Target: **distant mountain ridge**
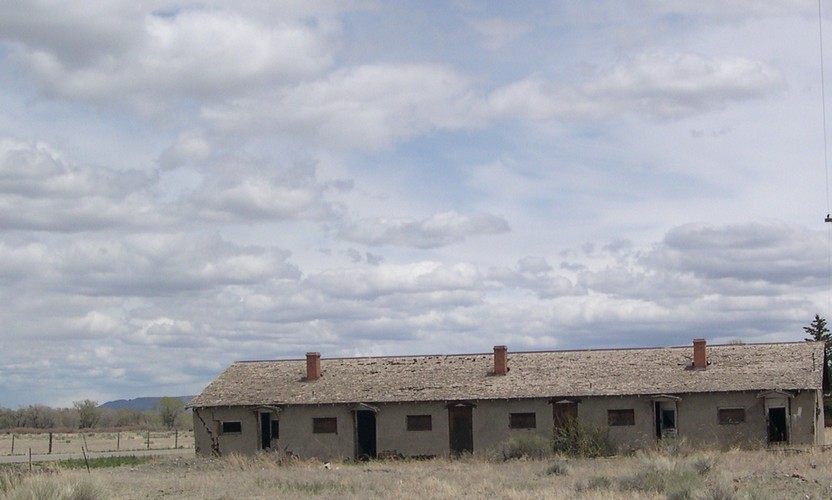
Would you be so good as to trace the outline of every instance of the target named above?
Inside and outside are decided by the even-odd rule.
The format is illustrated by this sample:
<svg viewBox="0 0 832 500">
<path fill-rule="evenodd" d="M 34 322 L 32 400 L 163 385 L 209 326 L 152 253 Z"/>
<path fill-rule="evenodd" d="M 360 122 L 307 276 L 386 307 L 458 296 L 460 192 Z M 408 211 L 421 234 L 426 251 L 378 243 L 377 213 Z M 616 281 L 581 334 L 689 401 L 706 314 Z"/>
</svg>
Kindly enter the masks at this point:
<svg viewBox="0 0 832 500">
<path fill-rule="evenodd" d="M 100 408 L 115 409 L 113 410 L 124 409 L 146 411 L 153 410 L 156 404 L 162 397 L 140 397 L 127 400 L 121 399 L 113 401 L 109 401 L 99 405 Z M 192 400 L 195 396 L 174 396 L 175 398 L 180 400 L 186 404 Z"/>
</svg>

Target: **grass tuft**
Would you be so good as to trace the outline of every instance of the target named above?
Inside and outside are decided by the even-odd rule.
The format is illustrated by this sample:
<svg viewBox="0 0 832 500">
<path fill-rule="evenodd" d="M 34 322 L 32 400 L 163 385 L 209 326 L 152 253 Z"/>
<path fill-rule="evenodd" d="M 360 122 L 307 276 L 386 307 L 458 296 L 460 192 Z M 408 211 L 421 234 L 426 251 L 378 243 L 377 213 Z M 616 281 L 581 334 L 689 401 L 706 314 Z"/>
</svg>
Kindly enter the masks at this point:
<svg viewBox="0 0 832 500">
<path fill-rule="evenodd" d="M 613 480 L 606 476 L 597 475 L 589 477 L 585 482 L 580 482 L 576 484 L 575 488 L 577 492 L 601 490 L 612 490 L 614 486 Z"/>
<path fill-rule="evenodd" d="M 74 479 L 62 478 L 58 476 L 49 476 L 40 474 L 27 477 L 3 495 L 5 499 L 12 500 L 105 500 L 111 497 L 99 483 L 92 478 L 84 477 Z"/>
<path fill-rule="evenodd" d="M 4 470 L 0 470 L 0 494 L 3 494 L 12 490 L 22 481 L 22 474 L 15 470 L 9 469 Z"/>
<path fill-rule="evenodd" d="M 546 471 L 546 475 L 551 475 L 560 476 L 567 475 L 569 471 L 566 462 L 563 460 L 554 460 L 549 466 Z"/>
<path fill-rule="evenodd" d="M 504 460 L 517 459 L 545 459 L 552 456 L 553 452 L 550 441 L 540 434 L 532 433 L 523 433 L 509 438 L 499 445 L 499 452 Z"/>
</svg>

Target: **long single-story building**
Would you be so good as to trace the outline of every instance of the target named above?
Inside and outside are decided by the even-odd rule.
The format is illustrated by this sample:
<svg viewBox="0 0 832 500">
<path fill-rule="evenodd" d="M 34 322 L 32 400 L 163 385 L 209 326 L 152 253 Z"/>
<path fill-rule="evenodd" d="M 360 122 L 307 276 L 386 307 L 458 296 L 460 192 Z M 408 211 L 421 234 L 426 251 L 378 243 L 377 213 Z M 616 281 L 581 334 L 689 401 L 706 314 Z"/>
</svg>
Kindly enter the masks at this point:
<svg viewBox="0 0 832 500">
<path fill-rule="evenodd" d="M 687 347 L 531 352 L 508 353 L 505 346 L 495 346 L 492 354 L 434 355 L 322 359 L 318 353 L 308 353 L 306 359 L 235 362 L 188 405 L 193 410 L 196 453 L 203 455 L 222 455 L 276 449 L 302 457 L 345 459 L 384 455 L 436 456 L 485 451 L 520 433 L 538 433 L 545 436 L 574 419 L 586 425 L 606 429 L 610 440 L 622 450 L 639 449 L 664 439 L 684 438 L 693 445 L 714 446 L 816 445 L 824 443 L 822 376 L 824 368 L 824 344 L 820 342 L 708 345 L 700 338 Z"/>
</svg>

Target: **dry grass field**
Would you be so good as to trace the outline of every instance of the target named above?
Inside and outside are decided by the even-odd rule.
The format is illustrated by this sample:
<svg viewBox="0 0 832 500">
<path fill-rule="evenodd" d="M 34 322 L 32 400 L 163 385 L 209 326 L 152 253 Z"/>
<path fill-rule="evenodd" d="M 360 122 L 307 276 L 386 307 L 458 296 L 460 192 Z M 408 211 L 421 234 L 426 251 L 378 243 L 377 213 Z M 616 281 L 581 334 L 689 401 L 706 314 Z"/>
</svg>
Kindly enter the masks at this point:
<svg viewBox="0 0 832 500">
<path fill-rule="evenodd" d="M 220 459 L 158 459 L 145 463 L 117 467 L 70 470 L 51 464 L 30 475 L 8 467 L 0 470 L 0 497 L 12 499 L 33 498 L 80 499 L 112 498 L 131 499 L 164 498 L 219 499 L 256 498 L 425 498 L 575 498 L 598 499 L 639 498 L 773 499 L 794 498 L 832 498 L 832 451 L 746 451 L 673 453 L 649 452 L 617 458 L 521 460 L 501 461 L 475 457 L 453 460 L 444 459 L 333 463 L 329 465 L 313 461 L 280 460 L 275 455 L 265 454 L 247 458 L 237 456 Z"/>
<path fill-rule="evenodd" d="M 124 431 L 120 432 L 58 433 L 53 433 L 52 454 L 80 453 L 82 447 L 91 452 L 99 452 L 123 450 L 139 450 L 148 449 L 148 436 L 147 431 Z M 30 447 L 33 455 L 40 455 L 47 454 L 49 447 L 49 433 L 25 433 L 15 434 L 0 434 L 0 456 L 17 455 L 24 455 L 28 454 Z M 194 448 L 194 439 L 192 431 L 164 431 L 158 432 L 150 431 L 150 449 Z M 11 442 L 14 435 L 14 443 Z"/>
</svg>

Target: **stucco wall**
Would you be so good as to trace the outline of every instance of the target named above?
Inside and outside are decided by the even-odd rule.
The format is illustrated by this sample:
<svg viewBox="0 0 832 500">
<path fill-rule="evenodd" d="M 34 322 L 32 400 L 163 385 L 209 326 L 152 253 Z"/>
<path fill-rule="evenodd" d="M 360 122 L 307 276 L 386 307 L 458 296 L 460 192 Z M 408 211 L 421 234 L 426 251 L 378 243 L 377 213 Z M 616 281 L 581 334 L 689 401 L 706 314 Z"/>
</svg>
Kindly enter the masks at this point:
<svg viewBox="0 0 832 500">
<path fill-rule="evenodd" d="M 768 421 L 765 401 L 765 397 L 759 397 L 758 391 L 739 393 L 694 394 L 685 396 L 679 403 L 679 433 L 695 445 L 727 448 L 732 446 L 749 447 L 765 446 L 768 442 Z M 818 391 L 803 391 L 788 399 L 789 445 L 809 445 L 818 444 L 823 435 L 823 425 L 817 426 L 818 421 L 816 412 Z M 745 408 L 745 422 L 736 424 L 720 424 L 718 418 L 718 408 L 738 408 Z"/>
<path fill-rule="evenodd" d="M 551 436 L 553 428 L 553 419 L 552 408 L 548 399 L 541 398 L 528 400 L 511 400 L 479 401 L 473 411 L 474 452 L 486 452 L 496 447 L 509 438 L 523 433 L 537 433 L 547 437 Z M 512 429 L 509 425 L 511 413 L 536 413 L 536 429 Z"/>
<path fill-rule="evenodd" d="M 610 439 L 620 450 L 625 451 L 641 448 L 654 442 L 653 401 L 645 397 L 622 397 L 583 398 L 578 405 L 578 422 L 592 427 L 608 429 L 608 435 Z M 634 425 L 608 426 L 608 410 L 627 410 L 632 409 L 634 413 Z"/>
<path fill-rule="evenodd" d="M 685 439 L 694 446 L 730 448 L 735 447 L 759 447 L 768 444 L 768 424 L 764 398 L 758 396 L 758 391 L 723 393 L 682 394 L 676 404 L 678 437 Z M 603 398 L 584 398 L 578 406 L 578 420 L 594 426 L 607 427 L 607 410 L 633 408 L 636 422 L 631 426 L 609 426 L 609 437 L 622 451 L 646 447 L 655 442 L 655 427 L 654 400 L 649 397 Z M 789 400 L 789 445 L 810 445 L 822 443 L 823 435 L 822 415 L 816 415 L 818 391 L 802 391 Z M 745 421 L 737 424 L 720 424 L 718 414 L 719 408 L 741 408 L 745 410 Z"/>
<path fill-rule="evenodd" d="M 282 450 L 303 458 L 315 457 L 326 460 L 353 458 L 354 448 L 354 426 L 352 414 L 346 405 L 323 405 L 319 406 L 297 406 L 285 408 L 279 415 L 280 423 L 280 434 L 279 445 Z M 337 418 L 337 433 L 331 434 L 313 433 L 313 418 Z"/>
<path fill-rule="evenodd" d="M 791 404 L 792 419 L 790 423 L 794 438 L 792 444 L 819 445 L 825 444 L 823 416 L 822 391 L 803 391 L 795 396 Z"/>
<path fill-rule="evenodd" d="M 397 453 L 406 456 L 439 456 L 448 454 L 449 444 L 449 426 L 447 410 L 444 403 L 431 402 L 429 403 L 415 403 L 385 404 L 379 406 L 380 410 L 376 417 L 378 433 L 377 447 L 379 452 Z M 431 415 L 432 430 L 407 431 L 407 415 Z"/>
<path fill-rule="evenodd" d="M 756 392 L 739 393 L 695 394 L 687 395 L 678 403 L 679 413 L 679 434 L 696 446 L 703 446 L 727 448 L 734 447 L 759 447 L 767 444 L 767 423 L 763 398 L 758 398 Z M 745 421 L 741 423 L 719 424 L 719 409 L 741 408 L 745 410 Z"/>
<path fill-rule="evenodd" d="M 381 405 L 377 416 L 378 430 L 378 451 L 391 451 L 405 456 L 448 455 L 450 451 L 448 408 L 444 402 L 391 404 Z M 515 400 L 478 401 L 472 411 L 472 424 L 474 453 L 486 452 L 492 449 L 511 436 L 523 433 L 536 432 L 549 437 L 552 431 L 552 410 L 547 399 Z M 536 429 L 510 429 L 508 416 L 512 413 L 536 413 Z M 407 431 L 406 423 L 408 415 L 426 415 L 432 415 L 432 431 Z"/>
<path fill-rule="evenodd" d="M 768 425 L 765 399 L 756 392 L 735 393 L 681 394 L 676 402 L 676 427 L 678 436 L 697 446 L 722 447 L 760 447 L 768 443 Z M 351 405 L 300 405 L 283 408 L 277 416 L 280 422 L 280 437 L 271 445 L 304 458 L 315 457 L 326 460 L 354 458 L 355 452 L 355 420 Z M 376 404 L 376 448 L 379 453 L 395 453 L 406 456 L 446 455 L 450 452 L 448 412 L 445 402 Z M 607 429 L 610 438 L 620 451 L 626 451 L 652 446 L 656 441 L 655 400 L 647 396 L 582 398 L 577 407 L 578 420 L 584 424 Z M 553 430 L 552 405 L 548 397 L 539 399 L 478 401 L 472 411 L 473 444 L 475 453 L 487 452 L 515 434 L 534 432 L 549 438 Z M 259 411 L 247 408 L 202 408 L 194 410 L 194 425 L 197 454 L 209 455 L 215 442 L 223 455 L 231 453 L 252 453 L 260 449 Z M 823 415 L 817 413 L 820 391 L 801 391 L 789 399 L 789 445 L 823 444 Z M 509 423 L 510 413 L 536 413 L 536 429 L 511 429 Z M 745 422 L 732 424 L 720 424 L 718 414 L 719 408 L 744 408 Z M 633 410 L 633 425 L 608 426 L 608 413 L 610 409 Z M 432 428 L 428 431 L 407 431 L 407 415 L 431 415 Z M 337 432 L 322 434 L 313 432 L 313 418 L 337 418 Z M 240 421 L 242 428 L 240 433 L 226 434 L 220 433 L 221 421 Z"/>
<path fill-rule="evenodd" d="M 212 454 L 216 446 L 221 454 L 226 455 L 233 453 L 251 453 L 259 449 L 259 434 L 257 413 L 247 408 L 215 407 L 217 408 L 202 408 L 194 409 L 194 432 L 196 453 L 207 456 Z M 241 425 L 241 433 L 222 433 L 222 421 L 238 421 Z"/>
</svg>

